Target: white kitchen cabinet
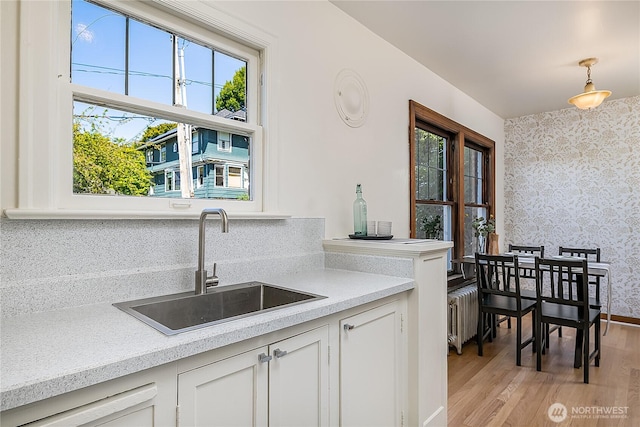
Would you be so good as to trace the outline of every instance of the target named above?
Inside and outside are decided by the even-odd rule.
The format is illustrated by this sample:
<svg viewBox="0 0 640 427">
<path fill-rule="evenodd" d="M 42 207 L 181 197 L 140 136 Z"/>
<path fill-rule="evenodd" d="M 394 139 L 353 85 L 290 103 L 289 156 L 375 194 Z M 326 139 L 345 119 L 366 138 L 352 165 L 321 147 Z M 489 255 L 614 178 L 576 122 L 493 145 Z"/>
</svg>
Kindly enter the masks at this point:
<svg viewBox="0 0 640 427">
<path fill-rule="evenodd" d="M 360 241 L 348 239 L 323 240 L 323 246 L 326 252 L 325 265 L 330 268 L 343 268 L 351 266 L 356 269 L 362 269 L 364 258 L 368 261 L 366 265 L 371 266 L 367 271 L 379 274 L 395 274 L 414 278 L 415 288 L 407 294 L 407 312 L 404 331 L 407 351 L 406 361 L 407 373 L 403 375 L 406 379 L 404 424 L 409 426 L 436 427 L 447 425 L 447 360 L 448 348 L 446 332 L 447 324 L 447 251 L 453 246 L 452 242 L 432 240 L 431 241 L 391 242 Z M 410 261 L 412 273 L 408 274 L 406 261 Z"/>
<path fill-rule="evenodd" d="M 262 361 L 267 357 L 268 347 L 261 347 L 178 375 L 178 426 L 235 426 L 242 427 L 267 426 L 268 372 Z"/>
<path fill-rule="evenodd" d="M 298 426 L 328 426 L 329 404 L 328 325 L 301 334 L 181 373 L 178 377 L 179 426 Z"/>
<path fill-rule="evenodd" d="M 402 326 L 407 307 L 407 295 L 402 294 L 358 306 L 288 328 L 257 336 L 160 366 L 76 391 L 2 412 L 2 426 L 103 426 L 107 427 L 220 426 L 320 427 L 337 426 L 402 426 L 407 403 L 407 341 Z"/>
<path fill-rule="evenodd" d="M 269 393 L 270 401 L 269 426 L 289 426 L 293 427 L 312 426 L 329 426 L 329 371 L 328 342 L 329 338 L 328 325 L 281 341 L 270 346 L 272 359 L 269 363 Z"/>
<path fill-rule="evenodd" d="M 175 425 L 175 366 L 166 365 L 161 367 L 128 376 L 57 397 L 2 413 L 2 426 L 57 427 L 82 426 L 87 427 L 155 427 Z"/>
<path fill-rule="evenodd" d="M 403 425 L 403 390 L 404 384 L 402 372 L 406 364 L 403 360 L 404 355 L 402 329 L 403 314 L 402 303 L 395 301 L 344 319 L 340 323 L 340 426 L 378 426 L 385 427 Z"/>
<path fill-rule="evenodd" d="M 25 425 L 31 427 L 99 426 L 110 427 L 122 427 L 135 425 L 141 427 L 154 427 L 154 399 L 157 394 L 157 388 L 155 384 L 149 384 L 139 388 L 127 391 L 100 401 L 95 402 L 40 420 Z"/>
</svg>

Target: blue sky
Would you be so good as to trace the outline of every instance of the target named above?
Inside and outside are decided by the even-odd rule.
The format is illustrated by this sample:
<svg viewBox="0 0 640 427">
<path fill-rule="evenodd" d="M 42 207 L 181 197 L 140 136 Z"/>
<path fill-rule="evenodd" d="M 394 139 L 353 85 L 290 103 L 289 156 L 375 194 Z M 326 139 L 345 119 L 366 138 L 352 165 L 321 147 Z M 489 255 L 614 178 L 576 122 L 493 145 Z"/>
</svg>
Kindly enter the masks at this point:
<svg viewBox="0 0 640 427">
<path fill-rule="evenodd" d="M 73 83 L 118 93 L 125 94 L 126 44 L 126 18 L 121 14 L 81 0 L 73 0 L 72 5 L 72 61 L 71 70 Z M 173 40 L 171 34 L 142 22 L 129 19 L 128 85 L 126 94 L 170 105 L 173 103 Z M 226 81 L 231 80 L 236 71 L 246 64 L 242 61 L 220 52 L 214 51 L 198 43 L 178 37 L 178 46 L 184 49 L 187 101 L 187 108 L 210 114 L 214 112 L 215 98 Z M 129 140 L 136 139 L 149 124 L 155 125 L 164 122 L 108 108 L 104 122 L 109 130 L 102 130 L 114 137 Z M 74 110 L 75 115 L 86 110 L 87 104 L 75 103 Z M 104 107 L 93 108 L 92 114 L 102 115 Z M 130 117 L 125 122 L 122 117 Z"/>
</svg>

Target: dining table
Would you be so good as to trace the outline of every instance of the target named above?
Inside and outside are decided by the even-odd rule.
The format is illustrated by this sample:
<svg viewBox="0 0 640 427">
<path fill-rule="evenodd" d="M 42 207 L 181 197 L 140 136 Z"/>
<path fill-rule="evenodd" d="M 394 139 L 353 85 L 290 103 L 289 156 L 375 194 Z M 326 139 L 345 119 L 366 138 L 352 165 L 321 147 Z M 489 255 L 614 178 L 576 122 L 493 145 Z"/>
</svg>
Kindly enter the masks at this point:
<svg viewBox="0 0 640 427">
<path fill-rule="evenodd" d="M 588 275 L 593 276 L 606 277 L 607 287 L 607 308 L 606 317 L 607 321 L 603 335 L 607 334 L 611 318 L 611 271 L 609 262 L 599 262 L 587 260 Z M 498 255 L 510 256 L 517 255 L 519 268 L 535 269 L 535 254 L 522 253 L 505 252 Z M 475 264 L 475 255 L 466 255 L 460 259 L 453 259 L 452 263 Z M 581 257 L 562 255 L 552 255 L 544 258 L 559 260 L 571 260 L 573 261 L 585 259 Z M 463 277 L 466 278 L 465 269 L 461 268 Z"/>
</svg>

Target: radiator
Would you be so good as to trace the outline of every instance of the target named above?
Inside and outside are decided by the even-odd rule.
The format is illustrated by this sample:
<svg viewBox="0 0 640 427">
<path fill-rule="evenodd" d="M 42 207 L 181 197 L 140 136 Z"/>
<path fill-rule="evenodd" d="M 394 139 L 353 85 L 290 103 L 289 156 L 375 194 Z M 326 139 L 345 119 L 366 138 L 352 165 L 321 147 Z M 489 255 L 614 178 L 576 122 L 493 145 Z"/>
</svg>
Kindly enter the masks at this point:
<svg viewBox="0 0 640 427">
<path fill-rule="evenodd" d="M 466 286 L 448 293 L 448 344 L 455 347 L 458 354 L 462 354 L 462 345 L 477 334 L 478 306 L 477 288 L 475 284 Z"/>
</svg>

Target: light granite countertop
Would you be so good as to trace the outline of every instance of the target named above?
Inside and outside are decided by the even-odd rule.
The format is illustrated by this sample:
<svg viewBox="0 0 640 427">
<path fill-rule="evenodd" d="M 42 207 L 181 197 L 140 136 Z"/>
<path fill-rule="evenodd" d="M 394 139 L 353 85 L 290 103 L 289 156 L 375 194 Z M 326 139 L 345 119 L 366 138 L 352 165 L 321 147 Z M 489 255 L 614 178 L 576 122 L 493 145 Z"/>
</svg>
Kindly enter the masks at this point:
<svg viewBox="0 0 640 427">
<path fill-rule="evenodd" d="M 326 296 L 327 298 L 252 316 L 172 336 L 166 336 L 110 304 L 96 304 L 3 319 L 0 331 L 0 410 L 6 410 L 137 372 L 322 317 L 389 296 L 413 289 L 413 279 L 341 270 L 324 269 L 291 274 L 284 277 L 256 277 L 257 280 Z"/>
</svg>

